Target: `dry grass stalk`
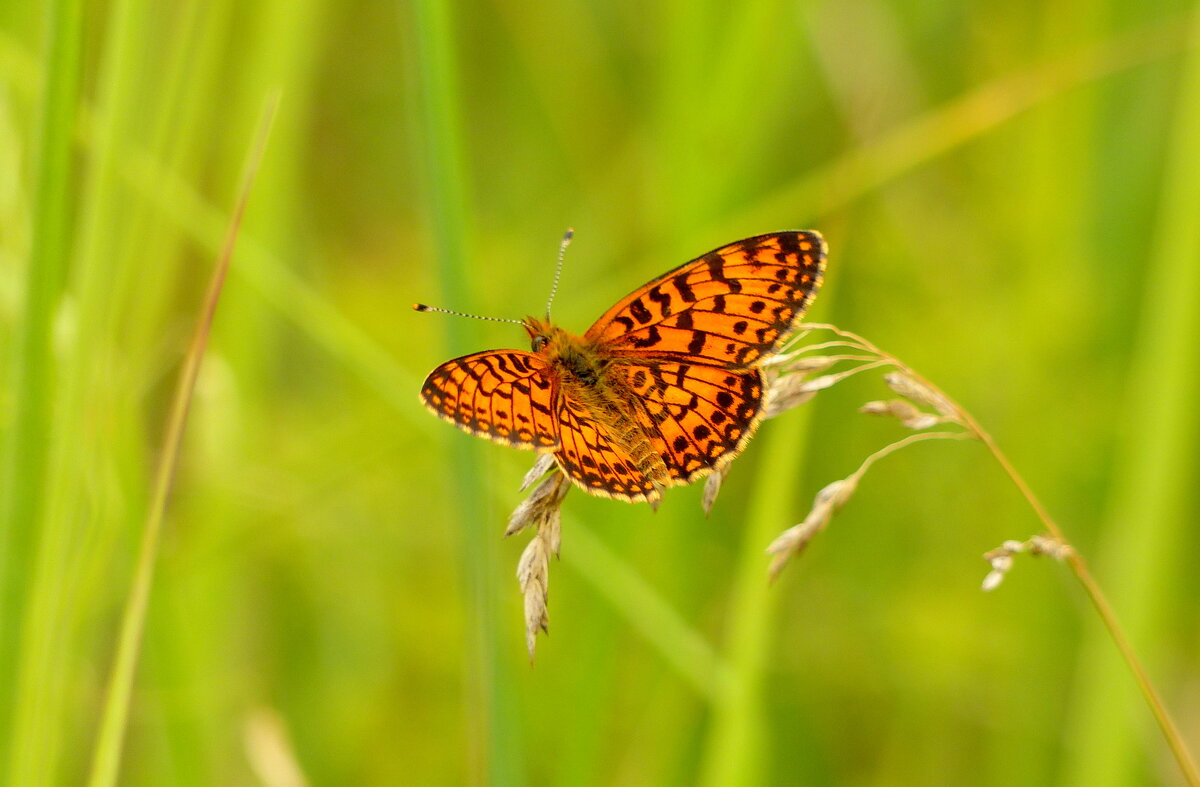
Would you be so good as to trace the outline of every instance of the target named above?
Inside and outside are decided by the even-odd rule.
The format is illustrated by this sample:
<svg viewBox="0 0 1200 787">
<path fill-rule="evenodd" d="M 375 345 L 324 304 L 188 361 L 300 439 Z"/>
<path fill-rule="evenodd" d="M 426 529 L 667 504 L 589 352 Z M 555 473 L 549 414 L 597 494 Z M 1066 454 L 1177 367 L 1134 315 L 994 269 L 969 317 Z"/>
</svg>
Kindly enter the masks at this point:
<svg viewBox="0 0 1200 787">
<path fill-rule="evenodd" d="M 1167 742 L 1186 781 L 1200 787 L 1200 772 L 1179 730 L 1123 631 L 1110 604 L 1082 558 L 1072 547 L 1056 523 L 1028 484 L 988 432 L 965 409 L 897 358 L 883 351 L 863 337 L 829 324 L 808 324 L 798 340 L 817 330 L 829 331 L 839 337 L 825 345 L 860 351 L 879 360 L 862 364 L 857 371 L 873 366 L 888 365 L 896 370 L 884 378 L 893 390 L 913 403 L 930 407 L 937 411 L 942 421 L 962 426 L 963 432 L 930 433 L 924 432 L 912 435 L 878 452 L 875 459 L 917 440 L 940 438 L 973 438 L 982 442 L 1024 498 L 1049 533 L 1023 542 L 1011 541 L 985 556 L 992 565 L 992 570 L 984 580 L 984 590 L 997 587 L 1013 564 L 1013 555 L 1021 551 L 1051 555 L 1068 566 L 1081 584 L 1130 669 Z M 864 471 L 873 459 L 869 457 L 857 473 Z"/>
<path fill-rule="evenodd" d="M 822 530 L 853 494 L 866 471 L 881 458 L 917 442 L 939 439 L 977 439 L 983 443 L 1020 491 L 1049 532 L 1049 536 L 1035 536 L 1025 542 L 1009 541 L 984 556 L 993 567 L 983 582 L 984 591 L 996 588 L 1013 565 L 1013 556 L 1019 553 L 1046 554 L 1068 564 L 1080 581 L 1130 667 L 1189 783 L 1200 785 L 1200 775 L 1174 723 L 1119 626 L 1111 608 L 1080 556 L 1076 553 L 1022 477 L 990 436 L 965 409 L 898 359 L 862 337 L 829 324 L 808 324 L 793 341 L 800 342 L 816 331 L 829 331 L 839 337 L 835 340 L 802 346 L 763 363 L 767 391 L 762 416 L 769 419 L 811 400 L 818 392 L 866 370 L 891 367 L 884 380 L 902 399 L 867 402 L 861 412 L 894 417 L 904 426 L 918 431 L 873 453 L 848 477 L 829 484 L 818 493 L 806 519 L 778 536 L 766 551 L 774 557 L 768 569 L 771 579 Z M 526 640 L 532 662 L 538 630 L 548 631 L 548 572 L 550 555 L 558 556 L 560 541 L 560 506 L 569 484 L 556 469 L 516 510 L 509 521 L 506 536 L 535 525 L 537 533 L 520 558 L 517 575 L 525 598 Z M 706 515 L 716 498 L 729 464 L 707 477 L 702 502 Z M 544 454 L 526 476 L 522 489 L 526 489 L 551 469 L 552 457 Z M 843 361 L 858 364 L 844 371 L 809 377 Z M 959 427 L 962 431 L 920 432 L 939 423 Z M 825 349 L 851 352 L 814 357 L 808 353 Z"/>
<path fill-rule="evenodd" d="M 517 508 L 511 517 L 505 535 L 510 535 L 532 526 L 536 531 L 534 537 L 524 550 L 518 563 L 517 577 L 524 599 L 524 614 L 526 626 L 526 642 L 531 661 L 534 657 L 538 631 L 548 632 L 548 594 L 550 557 L 558 557 L 561 545 L 561 503 L 571 485 L 562 473 L 555 470 Z"/>
<path fill-rule="evenodd" d="M 305 787 L 309 784 L 295 754 L 295 748 L 290 738 L 285 720 L 279 713 L 269 707 L 260 707 L 251 710 L 245 719 L 243 733 L 244 747 L 250 767 L 261 783 L 267 787 Z"/>
</svg>

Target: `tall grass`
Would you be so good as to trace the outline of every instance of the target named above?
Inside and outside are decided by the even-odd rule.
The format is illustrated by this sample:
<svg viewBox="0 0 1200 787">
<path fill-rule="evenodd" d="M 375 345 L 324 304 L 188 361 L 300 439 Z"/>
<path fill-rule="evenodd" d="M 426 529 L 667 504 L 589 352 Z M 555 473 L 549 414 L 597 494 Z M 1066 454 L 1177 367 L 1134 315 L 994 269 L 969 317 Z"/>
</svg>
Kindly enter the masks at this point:
<svg viewBox="0 0 1200 787">
<path fill-rule="evenodd" d="M 1173 124 L 1166 151 L 1157 218 L 1144 249 L 1148 265 L 1125 395 L 1131 429 L 1122 436 L 1116 478 L 1100 543 L 1103 577 L 1109 582 L 1120 614 L 1134 642 L 1154 661 L 1165 666 L 1176 623 L 1187 619 L 1189 610 L 1172 597 L 1192 538 L 1186 524 L 1196 496 L 1188 489 L 1200 459 L 1196 446 L 1200 430 L 1195 403 L 1200 392 L 1200 231 L 1195 218 L 1200 209 L 1200 186 L 1191 175 L 1200 165 L 1200 17 L 1195 17 L 1191 31 L 1192 42 L 1172 104 Z M 1128 688 L 1115 689 L 1125 677 L 1100 636 L 1092 635 L 1081 649 L 1074 707 L 1069 728 L 1072 755 L 1065 772 L 1067 779 L 1086 784 L 1121 784 L 1135 778 L 1144 755 L 1134 743 L 1147 732 L 1145 718 L 1135 712 Z M 1179 678 L 1160 668 L 1160 677 L 1173 682 Z"/>
<path fill-rule="evenodd" d="M 996 436 L 1096 568 L 1167 703 L 1195 737 L 1184 694 L 1194 674 L 1195 585 L 1177 561 L 1196 549 L 1186 471 L 1194 464 L 1194 302 L 1195 8 L 1186 2 L 1135 8 L 1082 0 L 1042 11 L 869 1 L 802 12 L 770 0 L 728 7 L 709 4 L 417 4 L 57 2 L 0 8 L 1 161 L 22 162 L 2 225 L 29 229 L 0 235 L 0 359 L 5 369 L 0 537 L 0 758 L 12 783 L 84 779 L 180 356 L 228 222 L 228 203 L 262 94 L 280 87 L 284 106 L 245 224 L 196 395 L 146 616 L 142 661 L 132 685 L 120 780 L 130 783 L 365 782 L 843 782 L 1144 783 L 1169 768 L 1146 715 L 1096 622 L 1050 564 L 1019 564 L 998 594 L 979 596 L 980 552 L 1039 528 L 982 456 L 958 450 L 912 452 L 879 467 L 813 551 L 768 589 L 762 551 L 775 533 L 801 519 L 814 491 L 896 435 L 852 410 L 877 393 L 862 379 L 763 429 L 731 473 L 710 519 L 701 517 L 697 490 L 672 490 L 658 512 L 570 494 L 560 562 L 551 568 L 551 635 L 527 665 L 514 567 L 523 544 L 498 538 L 530 457 L 472 440 L 428 416 L 415 401 L 421 375 L 451 355 L 525 342 L 507 327 L 409 313 L 412 300 L 509 317 L 541 309 L 559 232 L 577 227 L 554 317 L 578 332 L 630 288 L 716 243 L 770 229 L 815 225 L 831 239 L 830 273 L 815 313 L 878 340 L 957 395 Z"/>
<path fill-rule="evenodd" d="M 146 616 L 167 506 L 178 464 L 182 442 L 200 368 L 209 339 L 218 304 L 228 273 L 253 181 L 259 167 L 278 103 L 278 94 L 269 98 L 257 137 L 248 157 L 245 177 L 220 256 L 214 268 L 172 400 L 145 524 L 142 534 L 133 579 L 124 610 L 89 780 L 92 785 L 110 785 L 116 783 L 125 731 L 128 721 L 132 687 L 146 622 Z"/>
<path fill-rule="evenodd" d="M 524 781 L 520 725 L 514 712 L 512 661 L 502 649 L 497 607 L 492 590 L 500 580 L 493 532 L 487 527 L 485 484 L 480 471 L 478 446 L 458 443 L 449 457 L 453 471 L 450 485 L 452 517 L 465 525 L 459 534 L 458 552 L 463 580 L 469 654 L 465 674 L 466 751 L 473 755 L 467 766 L 470 778 L 491 783 L 519 784 Z M 465 119 L 455 36 L 460 35 L 451 5 L 428 0 L 412 5 L 413 35 L 417 48 L 421 111 L 421 150 L 427 163 L 424 172 L 440 291 L 447 302 L 471 309 L 471 272 L 466 258 L 473 227 L 468 217 L 471 206 L 467 185 L 471 175 L 466 153 Z M 445 348 L 450 354 L 463 353 L 477 334 L 470 320 L 447 326 Z"/>
<path fill-rule="evenodd" d="M 53 349 L 53 327 L 67 273 L 72 236 L 73 135 L 78 115 L 82 38 L 82 7 L 76 2 L 58 2 L 48 9 L 43 65 L 44 92 L 39 114 L 35 170 L 34 200 L 29 215 L 33 230 L 25 271 L 23 306 L 12 357 L 13 406 L 6 428 L 3 463 L 3 505 L 0 514 L 0 614 L 5 623 L 0 634 L 0 709 L 0 760 L 11 762 L 17 774 L 27 761 L 26 742 L 34 720 L 22 718 L 11 709 L 28 706 L 30 695 L 55 686 L 38 684 L 30 677 L 15 681 L 13 676 L 29 672 L 21 655 L 33 627 L 40 622 L 62 625 L 60 610 L 50 610 L 44 622 L 25 614 L 33 596 L 28 587 L 40 578 L 43 561 L 54 554 L 54 544 L 45 544 L 38 529 L 47 510 L 46 495 L 57 374 Z M 38 731 L 47 738 L 54 733 L 55 718 Z M 53 651 L 41 654 L 54 659 Z"/>
</svg>

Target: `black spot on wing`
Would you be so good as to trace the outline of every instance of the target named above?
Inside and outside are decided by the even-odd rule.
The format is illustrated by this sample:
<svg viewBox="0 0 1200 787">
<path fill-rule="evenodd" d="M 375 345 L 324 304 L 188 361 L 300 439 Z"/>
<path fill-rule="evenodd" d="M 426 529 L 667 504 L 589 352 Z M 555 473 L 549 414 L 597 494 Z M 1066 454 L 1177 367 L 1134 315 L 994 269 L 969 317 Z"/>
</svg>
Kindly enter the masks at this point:
<svg viewBox="0 0 1200 787">
<path fill-rule="evenodd" d="M 660 286 L 657 285 L 649 290 L 647 297 L 658 305 L 660 313 L 663 318 L 670 316 L 672 312 L 671 303 L 672 299 L 670 295 L 661 291 Z"/>
<path fill-rule="evenodd" d="M 725 273 L 725 258 L 719 253 L 714 252 L 707 255 L 703 258 L 707 264 L 710 275 L 714 281 L 720 282 L 729 288 L 730 292 L 736 293 L 741 291 L 742 287 L 740 281 L 728 278 Z"/>
<path fill-rule="evenodd" d="M 646 324 L 652 319 L 652 314 L 641 301 L 640 299 L 636 299 L 630 303 L 629 308 L 630 312 L 639 323 Z"/>
<path fill-rule="evenodd" d="M 800 242 L 800 235 L 797 233 L 783 233 L 777 236 L 779 246 L 782 252 L 787 255 L 795 257 L 801 253 Z"/>
<path fill-rule="evenodd" d="M 655 346 L 661 342 L 662 338 L 657 326 L 653 325 L 648 328 L 645 336 L 632 335 L 630 340 L 633 346 L 638 348 L 643 349 Z"/>
<path fill-rule="evenodd" d="M 688 282 L 688 273 L 680 273 L 673 277 L 672 282 L 678 291 L 682 300 L 686 303 L 694 302 L 696 298 Z"/>
</svg>

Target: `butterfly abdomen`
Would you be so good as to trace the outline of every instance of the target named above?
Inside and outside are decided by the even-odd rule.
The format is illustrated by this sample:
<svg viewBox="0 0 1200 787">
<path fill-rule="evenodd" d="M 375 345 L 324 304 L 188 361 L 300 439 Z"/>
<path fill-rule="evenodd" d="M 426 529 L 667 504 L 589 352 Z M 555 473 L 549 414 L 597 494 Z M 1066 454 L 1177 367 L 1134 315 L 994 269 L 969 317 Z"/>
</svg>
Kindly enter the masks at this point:
<svg viewBox="0 0 1200 787">
<path fill-rule="evenodd" d="M 622 404 L 613 410 L 613 418 L 609 426 L 615 443 L 624 446 L 637 469 L 657 486 L 664 486 L 669 484 L 669 476 L 663 459 L 655 449 L 650 439 L 641 427 L 623 408 L 629 405 Z"/>
<path fill-rule="evenodd" d="M 594 385 L 585 385 L 578 380 L 567 383 L 568 395 L 582 403 L 592 415 L 596 425 L 604 434 L 607 440 L 628 457 L 630 469 L 651 482 L 655 487 L 669 485 L 669 477 L 664 461 L 632 410 L 636 406 L 634 397 L 620 381 L 602 374 Z"/>
</svg>

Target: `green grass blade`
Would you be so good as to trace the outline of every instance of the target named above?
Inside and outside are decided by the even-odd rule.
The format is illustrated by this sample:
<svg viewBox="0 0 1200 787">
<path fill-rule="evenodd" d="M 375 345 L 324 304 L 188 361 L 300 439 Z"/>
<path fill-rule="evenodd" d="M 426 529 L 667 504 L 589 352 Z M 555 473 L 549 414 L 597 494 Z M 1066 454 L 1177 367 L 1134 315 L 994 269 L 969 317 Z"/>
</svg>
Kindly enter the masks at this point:
<svg viewBox="0 0 1200 787">
<path fill-rule="evenodd" d="M 54 779 L 76 750 L 66 746 L 78 684 L 71 679 L 83 661 L 80 634 L 88 613 L 78 570 L 90 536 L 107 527 L 120 531 L 129 520 L 118 466 L 138 473 L 137 463 L 123 463 L 125 449 L 138 433 L 129 427 L 107 433 L 98 424 L 120 423 L 122 407 L 114 391 L 120 384 L 108 374 L 116 347 L 110 327 L 114 304 L 111 282 L 117 268 L 122 194 L 115 175 L 119 147 L 138 119 L 135 96 L 137 43 L 146 30 L 134 0 L 120 0 L 107 9 L 95 75 L 96 111 L 90 120 L 82 105 L 76 109 L 81 123 L 92 126 L 94 136 L 85 177 L 81 178 L 76 241 L 65 312 L 69 318 L 59 383 L 55 391 L 55 411 L 46 488 L 46 513 L 39 529 L 28 602 L 21 621 L 21 646 L 14 717 L 13 755 L 7 764 L 12 782 L 21 784 Z"/>
<path fill-rule="evenodd" d="M 571 560 L 567 566 L 588 580 L 659 653 L 699 695 L 714 703 L 726 693 L 732 680 L 730 668 L 701 635 L 644 580 L 629 563 L 609 550 L 599 538 L 580 522 L 567 520 L 564 524 Z"/>
<path fill-rule="evenodd" d="M 0 590 L 0 746 L 0 762 L 12 762 L 8 749 L 12 745 L 17 683 L 14 673 L 19 657 L 18 621 L 23 614 L 37 535 L 45 510 L 44 492 L 52 427 L 51 416 L 55 376 L 51 342 L 53 321 L 65 279 L 72 238 L 72 158 L 81 68 L 82 2 L 61 0 L 49 6 L 47 43 L 43 68 L 45 91 L 40 113 L 36 174 L 36 197 L 32 215 L 33 235 L 25 279 L 23 315 L 15 352 L 13 420 L 7 438 L 0 478 Z"/>
<path fill-rule="evenodd" d="M 116 784 L 138 653 L 140 647 L 161 532 L 191 401 L 218 302 L 230 263 L 252 184 L 264 151 L 271 124 L 278 104 L 278 96 L 269 100 L 257 138 L 249 156 L 245 178 L 229 228 L 224 248 L 214 270 L 200 318 L 182 369 L 169 416 L 132 587 L 123 616 L 89 782 L 94 787 Z"/>
<path fill-rule="evenodd" d="M 1189 566 L 1182 561 L 1192 539 L 1188 509 L 1193 498 L 1200 426 L 1196 402 L 1200 396 L 1200 295 L 1200 179 L 1200 55 L 1200 19 L 1192 23 L 1193 47 L 1184 62 L 1163 178 L 1157 228 L 1150 247 L 1150 267 L 1143 297 L 1140 328 L 1129 379 L 1128 422 L 1133 426 L 1122 451 L 1096 571 L 1112 599 L 1127 635 L 1154 674 L 1161 675 L 1163 642 L 1186 616 L 1186 608 L 1169 601 Z M 1066 783 L 1097 785 L 1128 784 L 1154 772 L 1138 769 L 1139 752 L 1149 720 L 1141 707 L 1127 674 L 1103 631 L 1095 626 L 1080 655 L 1077 694 L 1069 717 L 1069 757 L 1064 774 Z"/>
<path fill-rule="evenodd" d="M 452 450 L 455 520 L 464 523 L 458 554 L 466 586 L 469 654 L 467 658 L 467 746 L 474 756 L 472 777 L 496 784 L 520 784 L 524 779 L 515 703 L 508 694 L 517 681 L 508 675 L 513 662 L 500 647 L 495 590 L 500 581 L 497 541 L 482 502 L 487 499 L 479 467 L 479 447 L 455 440 Z M 426 161 L 426 179 L 443 297 L 457 308 L 469 310 L 472 302 L 467 284 L 472 278 L 466 264 L 466 242 L 470 236 L 463 112 L 461 103 L 452 5 L 438 0 L 418 0 L 412 4 L 421 98 L 422 154 Z M 472 320 L 446 320 L 447 348 L 452 354 L 462 351 L 463 340 L 477 334 Z"/>
<path fill-rule="evenodd" d="M 730 599 L 728 615 L 730 622 L 723 649 L 729 664 L 731 678 L 715 698 L 701 769 L 703 783 L 711 785 L 763 784 L 770 776 L 764 684 L 764 675 L 774 643 L 770 634 L 782 587 L 768 586 L 766 546 L 791 523 L 787 517 L 796 511 L 805 451 L 804 447 L 810 410 L 806 409 L 788 418 L 766 424 L 758 438 L 760 471 L 750 493 L 751 502 L 746 512 L 746 526 Z"/>
</svg>

